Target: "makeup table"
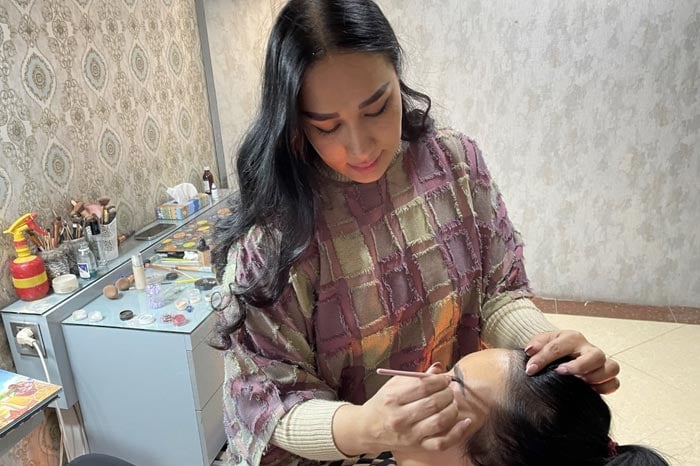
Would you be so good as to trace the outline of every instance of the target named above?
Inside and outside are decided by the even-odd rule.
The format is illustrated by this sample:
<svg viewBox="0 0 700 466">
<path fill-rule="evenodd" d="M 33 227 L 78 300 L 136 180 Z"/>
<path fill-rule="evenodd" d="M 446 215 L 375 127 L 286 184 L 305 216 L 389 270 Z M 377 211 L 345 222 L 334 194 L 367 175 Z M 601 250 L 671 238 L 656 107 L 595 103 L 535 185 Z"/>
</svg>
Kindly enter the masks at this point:
<svg viewBox="0 0 700 466">
<path fill-rule="evenodd" d="M 140 253 L 144 259 L 151 259 L 169 235 L 190 229 L 193 224 L 216 214 L 231 194 L 231 190 L 220 190 L 220 200 L 182 220 L 171 221 L 173 228 L 143 242 L 132 237 L 119 246 L 119 256 L 94 278 L 79 281 L 79 289 L 69 294 L 52 294 L 32 302 L 17 301 L 0 310 L 16 369 L 19 374 L 43 380 L 45 376 L 36 349 L 18 345 L 14 337 L 22 327 L 31 327 L 44 356 L 52 382 L 64 388 L 50 406 L 64 410 L 64 420 L 68 423 L 67 413 L 79 405 L 91 453 L 111 454 L 138 465 L 159 466 L 210 466 L 225 442 L 222 415 L 223 353 L 210 347 L 207 342 L 217 318 L 204 298 L 194 305 L 191 312 L 174 310 L 171 303 L 159 309 L 150 309 L 146 291 L 126 290 L 118 300 L 109 300 L 102 295 L 102 288 L 132 273 L 131 256 Z M 99 311 L 104 318 L 97 322 L 89 319 L 77 320 L 73 317 L 76 310 Z M 162 316 L 169 310 L 185 316 L 185 322 L 163 322 Z M 119 312 L 131 309 L 135 317 L 129 321 L 119 320 Z M 148 312 L 154 315 L 155 322 L 141 325 L 139 317 Z M 186 272 L 198 276 L 212 275 L 198 272 Z"/>
</svg>

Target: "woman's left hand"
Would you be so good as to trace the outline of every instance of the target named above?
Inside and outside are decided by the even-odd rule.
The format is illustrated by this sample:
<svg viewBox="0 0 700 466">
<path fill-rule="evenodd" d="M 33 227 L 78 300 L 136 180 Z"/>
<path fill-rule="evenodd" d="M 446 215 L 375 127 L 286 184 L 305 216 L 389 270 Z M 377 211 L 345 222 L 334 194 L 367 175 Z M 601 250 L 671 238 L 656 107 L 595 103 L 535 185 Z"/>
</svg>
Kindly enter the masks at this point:
<svg viewBox="0 0 700 466">
<path fill-rule="evenodd" d="M 607 394 L 614 392 L 619 388 L 620 383 L 617 377 L 620 370 L 619 364 L 605 355 L 602 350 L 588 342 L 584 336 L 579 332 L 571 330 L 558 330 L 560 331 L 547 332 L 536 335 L 531 339 L 525 350 L 530 357 L 526 369 L 527 375 L 532 375 L 553 362 L 565 356 L 571 356 L 573 360 L 558 366 L 556 371 L 561 374 L 569 374 L 578 376 L 590 384 L 598 393 Z"/>
</svg>

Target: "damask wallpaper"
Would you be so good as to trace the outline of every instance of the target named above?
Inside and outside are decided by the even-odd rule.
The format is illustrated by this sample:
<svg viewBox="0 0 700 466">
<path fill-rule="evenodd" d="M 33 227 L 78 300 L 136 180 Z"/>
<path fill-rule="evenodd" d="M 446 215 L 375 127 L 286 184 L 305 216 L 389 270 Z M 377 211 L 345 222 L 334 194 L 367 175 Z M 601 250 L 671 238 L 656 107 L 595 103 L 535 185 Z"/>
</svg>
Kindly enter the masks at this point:
<svg viewBox="0 0 700 466">
<path fill-rule="evenodd" d="M 406 75 L 408 84 L 431 95 L 438 124 L 451 126 L 475 138 L 486 155 L 486 160 L 505 197 L 512 220 L 525 236 L 527 269 L 534 288 L 541 296 L 654 305 L 700 306 L 700 232 L 700 100 L 700 3 L 694 0 L 639 2 L 632 0 L 517 1 L 511 0 L 378 0 L 406 51 Z M 253 112 L 259 95 L 260 75 L 266 38 L 282 0 L 208 0 L 205 5 L 225 151 L 230 160 Z"/>
<path fill-rule="evenodd" d="M 194 4 L 193 0 L 2 0 L 0 8 L 0 232 L 21 215 L 35 210 L 46 227 L 54 212 L 68 214 L 71 198 L 94 201 L 100 196 L 108 196 L 116 206 L 119 232 L 131 231 L 155 219 L 154 207 L 167 198 L 165 188 L 185 181 L 199 185 L 203 165 L 215 166 L 213 141 Z M 2 458 L 0 464 L 57 464 L 57 437 L 53 431 L 53 443 L 45 441 L 46 427 Z M 14 255 L 10 234 L 0 236 L 0 307 L 10 303 L 15 297 L 7 266 Z M 13 368 L 4 332 L 0 332 L 0 368 Z"/>
</svg>

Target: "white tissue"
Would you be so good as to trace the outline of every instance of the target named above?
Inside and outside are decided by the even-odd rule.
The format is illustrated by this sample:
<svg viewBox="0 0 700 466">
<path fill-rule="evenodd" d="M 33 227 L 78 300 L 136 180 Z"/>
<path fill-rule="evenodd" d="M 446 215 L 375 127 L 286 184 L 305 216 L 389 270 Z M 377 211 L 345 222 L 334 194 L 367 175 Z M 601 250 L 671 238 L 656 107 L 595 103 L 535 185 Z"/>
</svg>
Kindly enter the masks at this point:
<svg viewBox="0 0 700 466">
<path fill-rule="evenodd" d="M 178 204 L 185 204 L 197 194 L 197 189 L 193 184 L 189 183 L 182 183 L 171 188 L 167 188 L 167 194 Z"/>
</svg>

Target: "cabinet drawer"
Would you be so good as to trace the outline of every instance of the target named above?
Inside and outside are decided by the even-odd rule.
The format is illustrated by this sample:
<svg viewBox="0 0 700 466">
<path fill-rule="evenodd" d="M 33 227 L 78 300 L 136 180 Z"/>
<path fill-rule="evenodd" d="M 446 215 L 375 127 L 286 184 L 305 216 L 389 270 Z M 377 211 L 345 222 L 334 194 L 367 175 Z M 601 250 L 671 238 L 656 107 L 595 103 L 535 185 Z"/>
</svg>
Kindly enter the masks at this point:
<svg viewBox="0 0 700 466">
<path fill-rule="evenodd" d="M 197 411 L 197 416 L 200 427 L 200 438 L 204 454 L 210 464 L 221 450 L 226 441 L 226 436 L 223 423 L 223 406 L 222 393 L 223 387 L 221 386 L 201 411 Z"/>
<path fill-rule="evenodd" d="M 224 352 L 213 348 L 207 344 L 208 338 L 204 338 L 192 351 L 187 351 L 187 355 L 190 369 L 194 392 L 195 402 L 195 410 L 202 410 L 212 397 L 217 390 L 222 386 L 224 377 Z"/>
</svg>

